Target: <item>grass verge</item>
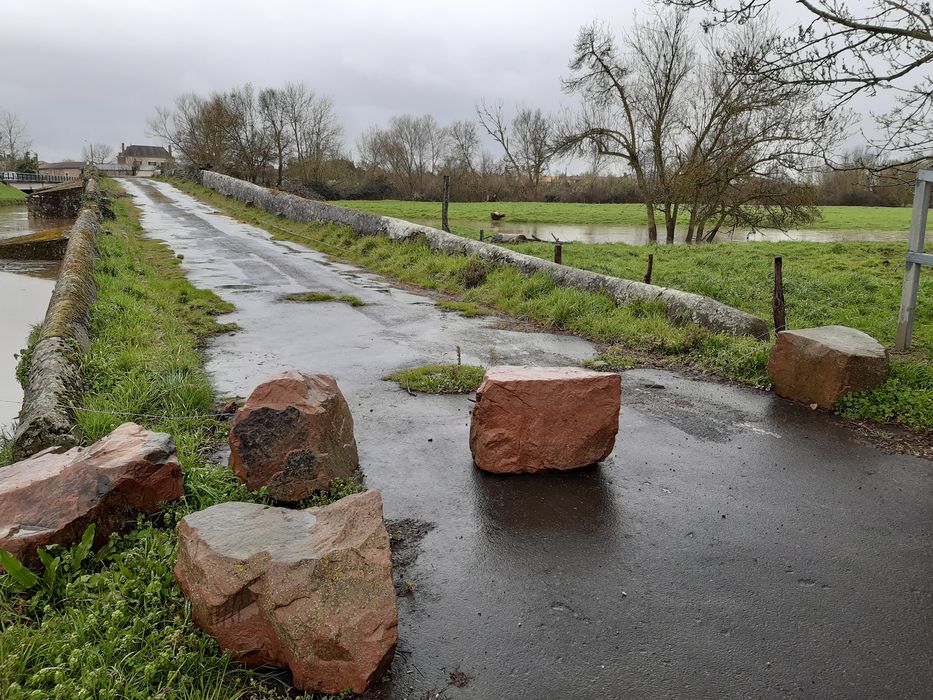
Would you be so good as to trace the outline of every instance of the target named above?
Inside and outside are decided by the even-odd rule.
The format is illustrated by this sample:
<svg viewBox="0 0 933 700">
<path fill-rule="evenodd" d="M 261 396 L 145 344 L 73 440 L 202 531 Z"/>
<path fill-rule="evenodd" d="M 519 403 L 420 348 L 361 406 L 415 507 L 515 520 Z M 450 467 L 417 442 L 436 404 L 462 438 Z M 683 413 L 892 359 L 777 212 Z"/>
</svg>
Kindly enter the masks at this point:
<svg viewBox="0 0 933 700">
<path fill-rule="evenodd" d="M 528 278 L 512 268 L 492 265 L 477 259 L 435 253 L 422 243 L 398 243 L 382 237 L 359 237 L 346 227 L 296 222 L 252 208 L 194 183 L 175 181 L 181 189 L 243 221 L 263 227 L 275 236 L 301 243 L 406 283 L 535 322 L 544 328 L 567 331 L 605 344 L 608 349 L 595 363 L 606 369 L 621 369 L 643 364 L 680 366 L 708 372 L 756 386 L 768 386 L 767 361 L 771 343 L 713 333 L 695 324 L 677 325 L 670 321 L 661 303 L 638 301 L 619 307 L 607 296 L 558 287 L 542 272 Z M 894 330 L 899 272 L 895 269 L 904 252 L 892 244 L 755 244 L 655 248 L 655 282 L 705 294 L 769 319 L 770 275 L 774 253 L 785 255 L 785 290 L 791 327 L 840 323 L 860 328 L 889 344 Z M 892 422 L 920 431 L 933 430 L 933 367 L 929 354 L 933 337 L 933 288 L 925 271 L 918 315 L 917 352 L 892 357 L 892 380 L 879 389 L 847 396 L 837 408 L 847 417 Z M 625 245 L 587 246 L 581 245 L 564 247 L 564 263 L 637 279 L 643 274 L 645 248 Z M 549 245 L 522 246 L 523 253 L 551 254 Z"/>
<path fill-rule="evenodd" d="M 27 195 L 20 190 L 5 183 L 0 182 L 0 206 L 11 205 L 25 204 L 27 200 Z"/>
<path fill-rule="evenodd" d="M 186 514 L 228 500 L 265 501 L 262 492 L 249 492 L 230 470 L 212 464 L 213 449 L 226 437 L 227 426 L 214 418 L 214 396 L 197 349 L 208 336 L 229 329 L 214 318 L 232 308 L 212 293 L 194 288 L 184 277 L 171 250 L 161 243 L 141 237 L 137 211 L 127 199 L 117 196 L 112 207 L 117 218 L 104 224 L 112 234 L 100 236 L 95 275 L 99 293 L 93 309 L 93 341 L 83 361 L 88 390 L 78 412 L 86 443 L 94 441 L 127 419 L 114 411 L 183 418 L 136 418 L 144 426 L 173 434 L 185 474 L 185 497 L 153 518 L 140 518 L 130 533 L 112 538 L 110 545 L 97 554 L 78 556 L 79 546 L 66 550 L 50 547 L 54 570 L 47 569 L 40 582 L 25 593 L 8 574 L 0 578 L 0 696 L 11 699 L 92 698 L 199 700 L 268 699 L 289 697 L 279 675 L 243 669 L 219 652 L 215 640 L 194 628 L 188 606 L 173 576 L 178 521 Z M 328 503 L 354 487 L 338 483 L 336 493 L 317 496 L 315 504 Z"/>
<path fill-rule="evenodd" d="M 423 393 L 440 394 L 457 394 L 470 393 L 476 390 L 482 381 L 485 370 L 481 367 L 471 365 L 453 364 L 446 365 L 428 365 L 399 371 L 382 378 L 386 381 L 395 381 L 404 389 Z"/>
<path fill-rule="evenodd" d="M 339 302 L 348 304 L 354 307 L 359 307 L 364 306 L 364 302 L 354 295 L 346 294 L 337 296 L 327 293 L 310 291 L 312 292 L 296 293 L 288 294 L 284 297 L 287 301 L 311 303 L 318 302 Z"/>
</svg>

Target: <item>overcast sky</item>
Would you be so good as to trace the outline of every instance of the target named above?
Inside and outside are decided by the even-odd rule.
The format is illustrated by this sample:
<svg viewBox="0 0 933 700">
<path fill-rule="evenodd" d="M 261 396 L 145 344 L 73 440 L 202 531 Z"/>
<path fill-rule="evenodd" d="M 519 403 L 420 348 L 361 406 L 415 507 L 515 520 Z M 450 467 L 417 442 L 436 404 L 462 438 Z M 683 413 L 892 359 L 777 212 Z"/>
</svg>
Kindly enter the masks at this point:
<svg viewBox="0 0 933 700">
<path fill-rule="evenodd" d="M 4 70 L 0 72 L 0 110 L 14 111 L 27 123 L 34 149 L 46 161 L 80 157 L 85 142 L 152 144 L 145 125 L 157 106 L 169 106 L 179 93 L 220 91 L 249 80 L 258 88 L 300 81 L 333 99 L 350 145 L 366 126 L 385 123 L 392 115 L 431 113 L 442 123 L 473 116 L 476 100 L 485 97 L 555 109 L 569 99 L 561 94 L 559 78 L 565 74 L 577 28 L 598 18 L 621 30 L 652 11 L 653 4 L 642 0 L 476 0 L 461 3 L 370 0 L 326 3 L 294 0 L 85 0 L 4 2 L 2 23 Z"/>
</svg>

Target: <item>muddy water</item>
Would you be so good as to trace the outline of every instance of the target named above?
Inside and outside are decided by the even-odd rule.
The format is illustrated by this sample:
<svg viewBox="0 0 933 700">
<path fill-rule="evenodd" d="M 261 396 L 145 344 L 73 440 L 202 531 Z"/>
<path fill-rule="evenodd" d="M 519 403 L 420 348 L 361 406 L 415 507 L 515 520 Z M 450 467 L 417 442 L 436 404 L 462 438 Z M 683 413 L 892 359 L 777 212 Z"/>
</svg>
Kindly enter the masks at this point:
<svg viewBox="0 0 933 700">
<path fill-rule="evenodd" d="M 17 359 L 13 356 L 24 347 L 31 327 L 42 320 L 55 283 L 58 269 L 58 262 L 28 261 L 13 261 L 0 259 L 0 430 L 9 432 L 12 423 L 18 414 L 23 394 L 15 376 Z M 0 238 L 19 235 L 61 225 L 66 222 L 44 220 L 36 222 L 28 218 L 25 206 L 0 207 Z"/>
<path fill-rule="evenodd" d="M 636 245 L 647 245 L 647 231 L 642 227 L 607 225 L 580 225 L 474 221 L 453 221 L 455 226 L 460 225 L 483 230 L 488 234 L 522 234 L 529 237 L 535 236 L 547 241 L 553 241 L 552 235 L 563 241 L 575 241 L 587 243 L 624 243 Z M 907 241 L 907 231 L 814 230 L 797 230 L 783 231 L 775 229 L 763 229 L 755 233 L 747 231 L 719 232 L 716 242 L 754 242 L 777 241 L 826 242 L 854 241 L 859 242 L 880 242 Z M 438 221 L 419 220 L 415 223 L 439 227 Z M 679 232 L 675 243 L 683 244 L 683 233 Z M 658 233 L 663 237 L 663 230 Z"/>
<path fill-rule="evenodd" d="M 73 222 L 68 219 L 35 219 L 29 216 L 25 205 L 0 207 L 0 239 L 6 238 L 68 226 Z"/>
</svg>

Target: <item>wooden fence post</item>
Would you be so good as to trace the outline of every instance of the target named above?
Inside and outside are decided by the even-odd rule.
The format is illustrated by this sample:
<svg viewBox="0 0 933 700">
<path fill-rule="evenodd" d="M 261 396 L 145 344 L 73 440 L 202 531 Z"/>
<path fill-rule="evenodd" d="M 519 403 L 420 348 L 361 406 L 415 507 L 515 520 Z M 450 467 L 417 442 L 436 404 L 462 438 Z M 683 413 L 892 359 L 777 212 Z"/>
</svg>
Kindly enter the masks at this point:
<svg viewBox="0 0 933 700">
<path fill-rule="evenodd" d="M 782 256 L 775 256 L 774 261 L 774 284 L 772 304 L 775 333 L 786 330 L 786 311 L 783 287 L 782 270 Z"/>
<path fill-rule="evenodd" d="M 647 262 L 647 269 L 643 280 L 645 284 L 651 284 L 652 273 L 653 269 L 653 254 L 649 254 Z"/>
<path fill-rule="evenodd" d="M 929 210 L 931 187 L 933 183 L 933 171 L 918 171 L 917 181 L 913 204 L 913 212 L 898 321 L 895 343 L 895 349 L 899 351 L 908 350 L 911 346 L 913 329 L 915 320 L 917 296 L 919 289 L 921 265 L 933 265 L 933 255 L 924 253 L 926 223 Z"/>
<path fill-rule="evenodd" d="M 480 229 L 479 234 L 479 239 L 481 242 L 484 241 L 484 230 L 482 229 Z"/>
<path fill-rule="evenodd" d="M 450 232 L 448 221 L 449 192 L 450 186 L 450 175 L 443 175 L 443 190 L 442 213 L 442 229 L 446 232 Z"/>
<path fill-rule="evenodd" d="M 554 262 L 558 264 L 562 264 L 562 244 L 554 244 Z"/>
</svg>

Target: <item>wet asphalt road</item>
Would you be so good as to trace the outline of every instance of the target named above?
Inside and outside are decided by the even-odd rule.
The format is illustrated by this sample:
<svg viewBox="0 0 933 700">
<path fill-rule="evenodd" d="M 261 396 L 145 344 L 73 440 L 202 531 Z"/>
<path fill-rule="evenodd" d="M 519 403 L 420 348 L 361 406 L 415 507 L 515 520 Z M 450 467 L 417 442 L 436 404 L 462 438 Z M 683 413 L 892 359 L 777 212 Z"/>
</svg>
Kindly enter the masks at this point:
<svg viewBox="0 0 933 700">
<path fill-rule="evenodd" d="M 184 255 L 183 268 L 195 285 L 212 289 L 238 307 L 228 318 L 243 330 L 214 340 L 207 352 L 207 368 L 220 395 L 244 395 L 274 372 L 292 368 L 335 375 L 353 409 L 366 483 L 382 491 L 387 519 L 409 518 L 433 523 L 416 561 L 403 572 L 414 592 L 400 599 L 400 650 L 382 698 L 434 698 L 910 698 L 933 697 L 933 533 L 933 469 L 930 462 L 881 452 L 862 443 L 841 422 L 763 393 L 652 370 L 625 371 L 619 439 L 614 454 L 604 464 L 571 474 L 503 477 L 483 474 L 473 467 L 468 447 L 469 401 L 466 397 L 411 396 L 379 378 L 397 368 L 454 359 L 459 344 L 466 363 L 576 364 L 594 351 L 588 343 L 571 337 L 493 330 L 487 321 L 443 313 L 428 299 L 390 287 L 372 276 L 290 243 L 270 241 L 267 233 L 219 214 L 165 184 L 123 180 L 142 210 L 145 230 Z M 310 290 L 356 294 L 366 305 L 282 303 L 281 294 Z M 454 671 L 465 673 L 465 687 L 450 683 Z"/>
</svg>

